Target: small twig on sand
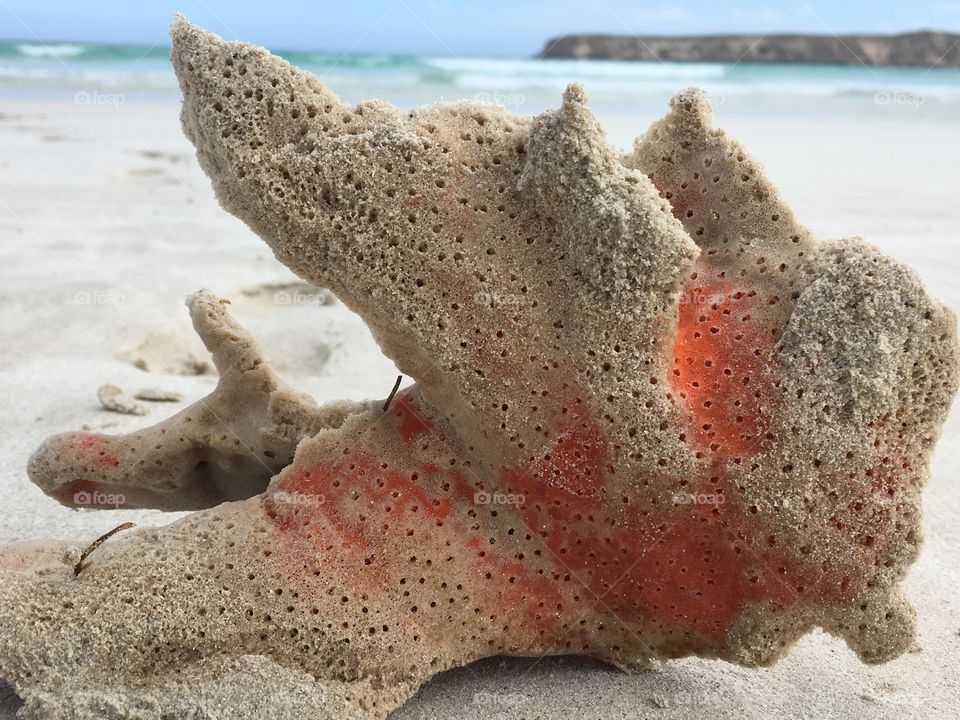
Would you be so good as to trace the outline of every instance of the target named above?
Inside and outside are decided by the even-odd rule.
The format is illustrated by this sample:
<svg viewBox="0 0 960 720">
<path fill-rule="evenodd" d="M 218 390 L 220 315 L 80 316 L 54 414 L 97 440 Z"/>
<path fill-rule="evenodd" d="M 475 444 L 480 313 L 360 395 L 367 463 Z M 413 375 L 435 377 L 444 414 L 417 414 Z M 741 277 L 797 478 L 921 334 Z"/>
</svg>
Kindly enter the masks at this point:
<svg viewBox="0 0 960 720">
<path fill-rule="evenodd" d="M 92 553 L 104 542 L 118 532 L 135 527 L 135 523 L 131 522 L 126 522 L 116 527 L 93 541 L 81 554 L 79 560 L 74 567 L 74 575 L 77 576 L 87 567 L 84 563 L 88 556 Z"/>
<path fill-rule="evenodd" d="M 388 410 L 391 403 L 398 390 L 402 380 L 403 375 L 399 375 L 397 378 L 393 387 L 383 406 L 383 411 L 385 412 Z"/>
</svg>

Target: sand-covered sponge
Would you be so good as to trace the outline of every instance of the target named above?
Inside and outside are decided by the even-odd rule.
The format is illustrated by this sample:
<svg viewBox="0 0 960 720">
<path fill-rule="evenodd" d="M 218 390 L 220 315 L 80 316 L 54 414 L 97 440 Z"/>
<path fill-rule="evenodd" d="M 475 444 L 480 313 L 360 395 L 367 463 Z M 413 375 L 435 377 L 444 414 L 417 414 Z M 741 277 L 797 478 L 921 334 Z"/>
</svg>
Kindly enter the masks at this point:
<svg viewBox="0 0 960 720">
<path fill-rule="evenodd" d="M 181 510 L 201 509 L 228 501 L 248 498 L 265 490 L 271 477 L 290 463 L 299 442 L 325 428 L 334 427 L 359 406 L 354 403 L 330 403 L 321 408 L 312 399 L 289 388 L 267 365 L 255 340 L 228 315 L 226 307 L 228 301 L 203 290 L 186 299 L 195 329 L 211 354 L 220 379 L 214 393 L 153 428 L 114 436 L 85 432 L 67 433 L 49 438 L 32 457 L 28 469 L 31 479 L 45 492 L 71 507 L 103 505 Z M 100 497 L 116 498 L 118 502 L 97 502 Z"/>
<path fill-rule="evenodd" d="M 747 151 L 711 125 L 709 104 L 697 89 L 682 92 L 627 156 L 609 146 L 578 85 L 567 89 L 561 107 L 530 120 L 475 103 L 443 104 L 403 113 L 379 101 L 347 107 L 314 78 L 257 47 L 226 42 L 179 19 L 173 29 L 173 61 L 184 93 L 183 124 L 224 207 L 249 224 L 304 281 L 331 289 L 368 322 L 385 353 L 418 382 L 389 402 L 319 406 L 284 386 L 218 298 L 202 292 L 188 302 L 222 378 L 213 395 L 159 426 L 119 438 L 74 434 L 51 439 L 30 461 L 31 478 L 67 504 L 79 493 L 124 494 L 128 505 L 203 509 L 165 528 L 129 530 L 103 543 L 74 577 L 75 550 L 61 543 L 8 547 L 0 557 L 0 661 L 3 673 L 26 698 L 28 717 L 171 717 L 227 708 L 236 716 L 382 718 L 434 673 L 489 655 L 581 653 L 630 669 L 693 653 L 753 666 L 773 663 L 801 635 L 817 625 L 842 638 L 865 662 L 882 662 L 903 653 L 914 639 L 914 611 L 898 586 L 921 545 L 920 497 L 932 449 L 957 386 L 958 352 L 953 314 L 927 296 L 912 272 L 858 238 L 819 244 L 795 219 Z"/>
</svg>

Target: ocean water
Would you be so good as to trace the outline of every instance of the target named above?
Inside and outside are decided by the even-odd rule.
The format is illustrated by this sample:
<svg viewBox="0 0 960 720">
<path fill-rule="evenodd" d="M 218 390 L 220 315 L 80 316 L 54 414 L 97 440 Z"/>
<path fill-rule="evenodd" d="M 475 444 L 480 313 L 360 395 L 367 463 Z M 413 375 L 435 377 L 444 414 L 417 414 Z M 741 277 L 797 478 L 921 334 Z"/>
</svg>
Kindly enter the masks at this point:
<svg viewBox="0 0 960 720">
<path fill-rule="evenodd" d="M 315 74 L 345 101 L 381 98 L 405 108 L 437 101 L 469 100 L 503 105 L 514 111 L 528 113 L 557 105 L 565 84 L 577 80 L 586 86 L 592 107 L 600 111 L 662 111 L 669 96 L 687 86 L 698 85 L 708 92 L 713 103 L 728 112 L 808 114 L 836 113 L 941 116 L 960 121 L 960 70 L 849 66 L 692 63 L 432 57 L 278 51 L 288 61 Z M 21 42 L 0 42 L 0 97 L 55 97 L 90 103 L 117 103 L 177 98 L 179 93 L 165 47 L 107 44 Z"/>
</svg>

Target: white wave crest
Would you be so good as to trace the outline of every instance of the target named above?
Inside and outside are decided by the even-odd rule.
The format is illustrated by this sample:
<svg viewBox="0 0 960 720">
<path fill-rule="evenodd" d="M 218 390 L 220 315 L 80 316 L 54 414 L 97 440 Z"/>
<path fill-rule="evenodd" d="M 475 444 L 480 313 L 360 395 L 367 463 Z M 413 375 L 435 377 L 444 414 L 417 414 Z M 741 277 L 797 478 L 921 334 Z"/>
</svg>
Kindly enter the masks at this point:
<svg viewBox="0 0 960 720">
<path fill-rule="evenodd" d="M 84 51 L 84 47 L 80 45 L 66 44 L 20 44 L 16 47 L 20 53 L 29 57 L 74 57 L 79 55 Z"/>
</svg>

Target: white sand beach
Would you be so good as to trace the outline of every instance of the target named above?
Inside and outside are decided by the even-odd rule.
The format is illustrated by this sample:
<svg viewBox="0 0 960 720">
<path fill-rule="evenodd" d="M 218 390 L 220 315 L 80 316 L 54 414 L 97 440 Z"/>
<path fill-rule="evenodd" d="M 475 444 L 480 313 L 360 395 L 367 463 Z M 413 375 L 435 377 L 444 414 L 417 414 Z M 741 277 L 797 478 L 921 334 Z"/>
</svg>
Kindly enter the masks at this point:
<svg viewBox="0 0 960 720">
<path fill-rule="evenodd" d="M 27 456 L 50 434 L 79 428 L 118 433 L 152 424 L 208 393 L 217 381 L 213 373 L 186 375 L 207 357 L 192 332 L 182 300 L 203 286 L 230 300 L 236 318 L 254 332 L 277 371 L 294 386 L 318 399 L 384 397 L 397 377 L 392 363 L 383 357 L 362 322 L 323 293 L 302 285 L 241 222 L 221 210 L 181 131 L 176 102 L 77 102 L 0 99 L 0 412 L 0 543 L 56 537 L 88 541 L 126 520 L 142 525 L 169 523 L 177 515 L 148 511 L 70 511 L 45 496 L 26 479 Z M 915 650 L 884 666 L 866 667 L 840 642 L 822 633 L 809 634 L 775 668 L 755 670 L 695 659 L 671 662 L 658 671 L 633 676 L 579 659 L 491 659 L 435 678 L 393 718 L 531 718 L 940 718 L 960 716 L 960 522 L 960 406 L 954 408 L 936 452 L 924 504 L 925 548 L 905 584 L 919 615 L 919 640 Z M 892 116 L 844 117 L 727 114 L 721 105 L 714 119 L 761 159 L 800 219 L 822 239 L 860 235 L 917 270 L 931 294 L 960 311 L 960 207 L 956 180 L 960 143 L 956 124 L 903 110 Z M 120 415 L 100 408 L 96 389 L 109 382 L 131 394 L 152 386 L 181 393 L 179 403 L 149 403 L 147 416 Z M 601 114 L 612 142 L 626 150 L 654 119 L 653 115 Z"/>
</svg>

